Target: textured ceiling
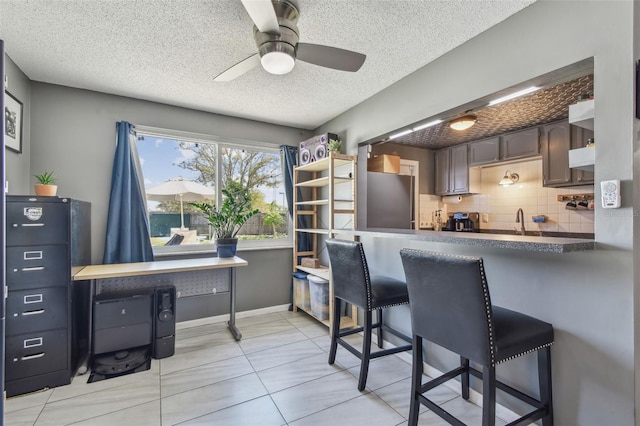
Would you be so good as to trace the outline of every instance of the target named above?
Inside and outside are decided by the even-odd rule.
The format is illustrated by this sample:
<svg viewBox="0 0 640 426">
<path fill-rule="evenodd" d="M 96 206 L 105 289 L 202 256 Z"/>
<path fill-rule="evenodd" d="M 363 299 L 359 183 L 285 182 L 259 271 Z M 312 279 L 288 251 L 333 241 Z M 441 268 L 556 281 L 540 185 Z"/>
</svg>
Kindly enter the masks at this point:
<svg viewBox="0 0 640 426">
<path fill-rule="evenodd" d="M 466 142 L 473 141 L 533 126 L 560 120 L 568 118 L 569 105 L 576 103 L 582 94 L 593 94 L 593 74 L 539 90 L 531 94 L 495 105 L 479 108 L 472 111 L 477 117 L 477 122 L 469 129 L 462 131 L 453 130 L 449 128 L 448 121 L 444 121 L 438 125 L 414 132 L 405 136 L 393 139 L 393 143 L 412 145 L 432 149 L 437 149 Z"/>
<path fill-rule="evenodd" d="M 301 16 L 298 24 L 301 41 L 338 47 L 367 54 L 366 62 L 358 73 L 347 73 L 328 69 L 298 61 L 292 73 L 282 76 L 270 75 L 259 67 L 229 83 L 217 83 L 212 80 L 219 73 L 256 52 L 252 34 L 252 23 L 239 0 L 0 0 L 0 38 L 4 40 L 7 53 L 23 72 L 32 80 L 92 90 L 284 125 L 313 129 L 340 114 L 532 3 L 535 0 L 392 0 L 298 0 Z"/>
</svg>

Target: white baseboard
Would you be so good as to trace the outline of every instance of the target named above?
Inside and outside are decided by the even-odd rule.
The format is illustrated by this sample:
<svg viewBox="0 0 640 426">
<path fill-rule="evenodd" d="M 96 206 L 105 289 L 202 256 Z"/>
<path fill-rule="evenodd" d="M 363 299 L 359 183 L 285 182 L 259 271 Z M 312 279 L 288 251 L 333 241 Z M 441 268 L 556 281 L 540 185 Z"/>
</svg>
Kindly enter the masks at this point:
<svg viewBox="0 0 640 426">
<path fill-rule="evenodd" d="M 176 323 L 176 329 L 183 329 L 205 325 L 213 324 L 228 321 L 230 317 L 228 313 L 223 315 L 208 317 Z M 236 319 L 241 318 L 245 318 L 277 312 L 287 311 L 289 307 L 289 304 L 285 304 L 252 310 L 239 312 L 235 314 Z"/>
</svg>

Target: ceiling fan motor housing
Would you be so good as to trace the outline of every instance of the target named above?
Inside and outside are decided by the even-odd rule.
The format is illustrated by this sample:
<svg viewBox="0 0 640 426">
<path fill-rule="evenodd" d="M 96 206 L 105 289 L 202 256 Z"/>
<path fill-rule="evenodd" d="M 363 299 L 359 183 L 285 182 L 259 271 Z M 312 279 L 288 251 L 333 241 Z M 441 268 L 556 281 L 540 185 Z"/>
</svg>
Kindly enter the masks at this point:
<svg viewBox="0 0 640 426">
<path fill-rule="evenodd" d="M 285 53 L 295 59 L 295 52 L 297 44 L 299 40 L 299 31 L 296 24 L 299 17 L 299 12 L 296 6 L 292 2 L 285 0 L 273 0 L 274 9 L 276 13 L 280 30 L 280 34 L 260 32 L 254 24 L 254 38 L 259 54 L 261 58 L 268 53 L 277 52 Z"/>
</svg>

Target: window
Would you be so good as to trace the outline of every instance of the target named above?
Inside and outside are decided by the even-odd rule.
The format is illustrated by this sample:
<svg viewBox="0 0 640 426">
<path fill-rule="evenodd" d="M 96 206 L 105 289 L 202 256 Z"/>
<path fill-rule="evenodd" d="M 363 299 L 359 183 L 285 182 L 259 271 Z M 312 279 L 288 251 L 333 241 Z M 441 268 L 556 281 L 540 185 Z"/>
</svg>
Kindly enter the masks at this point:
<svg viewBox="0 0 640 426">
<path fill-rule="evenodd" d="M 239 248 L 290 245 L 289 228 L 289 217 L 287 208 L 279 149 L 225 143 L 173 136 L 142 130 L 138 125 L 136 147 L 147 200 L 151 241 L 155 253 L 206 250 L 212 250 L 215 242 L 215 235 L 202 213 L 189 203 L 207 201 L 217 205 L 221 200 L 221 189 L 248 189 L 252 202 L 252 207 L 259 209 L 260 213 L 250 219 L 238 232 Z"/>
</svg>

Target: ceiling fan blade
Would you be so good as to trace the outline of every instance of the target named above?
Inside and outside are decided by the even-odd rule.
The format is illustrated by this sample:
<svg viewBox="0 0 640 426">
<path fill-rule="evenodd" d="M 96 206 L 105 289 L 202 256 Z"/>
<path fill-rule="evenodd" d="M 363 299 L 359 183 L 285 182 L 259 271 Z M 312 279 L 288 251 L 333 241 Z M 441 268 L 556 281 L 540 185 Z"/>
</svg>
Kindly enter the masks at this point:
<svg viewBox="0 0 640 426">
<path fill-rule="evenodd" d="M 271 0 L 241 0 L 244 7 L 252 20 L 260 32 L 267 33 L 279 34 L 280 32 L 278 20 Z"/>
<path fill-rule="evenodd" d="M 237 63 L 221 73 L 213 79 L 217 82 L 227 82 L 232 80 L 242 75 L 247 72 L 256 67 L 260 64 L 260 58 L 258 54 L 254 54 L 238 63 Z"/>
<path fill-rule="evenodd" d="M 302 61 L 317 65 L 342 71 L 355 72 L 359 70 L 366 59 L 366 55 L 351 51 L 328 46 L 305 43 L 297 43 L 296 58 Z"/>
</svg>

